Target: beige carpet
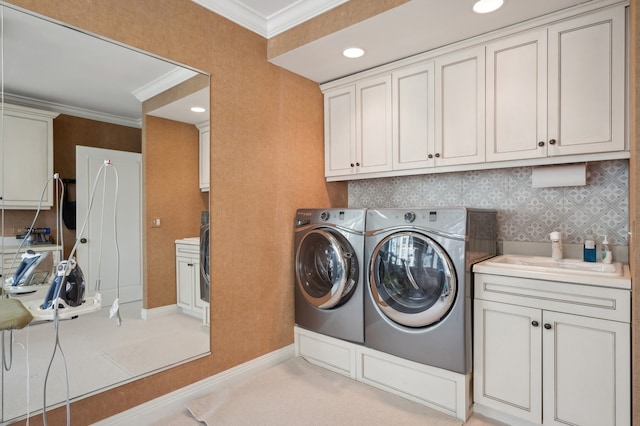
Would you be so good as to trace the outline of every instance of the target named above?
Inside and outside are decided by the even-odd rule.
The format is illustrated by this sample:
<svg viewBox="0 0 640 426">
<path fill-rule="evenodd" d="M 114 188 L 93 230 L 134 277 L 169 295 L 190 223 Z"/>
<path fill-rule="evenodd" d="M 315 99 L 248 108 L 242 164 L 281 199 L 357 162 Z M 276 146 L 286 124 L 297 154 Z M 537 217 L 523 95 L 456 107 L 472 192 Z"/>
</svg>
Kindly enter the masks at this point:
<svg viewBox="0 0 640 426">
<path fill-rule="evenodd" d="M 400 397 L 380 390 L 311 364 L 299 357 L 295 357 L 262 373 L 249 381 L 233 387 L 214 392 L 207 396 L 188 403 L 186 407 L 196 419 L 208 425 L 263 425 L 378 425 L 383 424 L 408 426 L 413 425 L 446 426 L 463 425 L 461 421 Z M 171 424 L 180 424 L 175 417 Z"/>
</svg>

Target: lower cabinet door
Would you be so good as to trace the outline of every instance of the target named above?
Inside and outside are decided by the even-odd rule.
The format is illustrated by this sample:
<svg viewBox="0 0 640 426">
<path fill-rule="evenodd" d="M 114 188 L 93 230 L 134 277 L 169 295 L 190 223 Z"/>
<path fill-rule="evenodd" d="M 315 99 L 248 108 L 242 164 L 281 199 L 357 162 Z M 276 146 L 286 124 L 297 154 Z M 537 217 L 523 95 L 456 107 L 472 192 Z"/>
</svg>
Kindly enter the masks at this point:
<svg viewBox="0 0 640 426">
<path fill-rule="evenodd" d="M 534 423 L 542 423 L 542 363 L 541 332 L 542 310 L 475 299 L 474 308 L 474 402 L 510 414 Z"/>
<path fill-rule="evenodd" d="M 543 390 L 544 424 L 555 425 L 574 424 L 584 426 L 599 426 L 630 425 L 630 329 L 629 324 L 580 316 L 544 311 L 543 344 L 544 386 Z"/>
</svg>

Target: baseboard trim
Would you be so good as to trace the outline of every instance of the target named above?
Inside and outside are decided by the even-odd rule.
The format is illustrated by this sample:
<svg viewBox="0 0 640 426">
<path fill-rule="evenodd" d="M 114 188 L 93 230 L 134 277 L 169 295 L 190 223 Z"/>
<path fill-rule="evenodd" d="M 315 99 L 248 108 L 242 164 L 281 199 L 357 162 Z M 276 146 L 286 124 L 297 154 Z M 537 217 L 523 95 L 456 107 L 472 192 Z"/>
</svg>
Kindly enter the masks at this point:
<svg viewBox="0 0 640 426">
<path fill-rule="evenodd" d="M 186 403 L 204 396 L 217 389 L 240 382 L 287 360 L 294 356 L 294 344 L 287 346 L 197 382 L 167 394 L 95 423 L 96 426 L 144 425 L 152 423 L 179 411 L 183 410 Z"/>
<path fill-rule="evenodd" d="M 168 305 L 155 308 L 147 309 L 142 308 L 141 312 L 141 319 L 146 320 L 156 318 L 173 314 L 179 312 L 179 309 L 177 305 L 173 304 L 174 305 Z"/>
</svg>

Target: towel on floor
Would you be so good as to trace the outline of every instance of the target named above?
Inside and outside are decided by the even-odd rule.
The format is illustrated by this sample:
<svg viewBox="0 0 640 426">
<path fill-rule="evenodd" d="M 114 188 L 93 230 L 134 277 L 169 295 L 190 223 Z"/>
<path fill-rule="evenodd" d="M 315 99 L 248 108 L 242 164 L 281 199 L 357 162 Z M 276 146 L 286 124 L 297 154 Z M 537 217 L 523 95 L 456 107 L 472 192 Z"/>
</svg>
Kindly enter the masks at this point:
<svg viewBox="0 0 640 426">
<path fill-rule="evenodd" d="M 424 406 L 309 363 L 302 358 L 296 357 L 263 372 L 247 382 L 220 390 L 188 403 L 186 407 L 196 419 L 209 425 L 281 425 L 294 424 L 317 425 L 356 425 L 389 424 L 442 426 L 462 426 L 461 421 Z"/>
</svg>

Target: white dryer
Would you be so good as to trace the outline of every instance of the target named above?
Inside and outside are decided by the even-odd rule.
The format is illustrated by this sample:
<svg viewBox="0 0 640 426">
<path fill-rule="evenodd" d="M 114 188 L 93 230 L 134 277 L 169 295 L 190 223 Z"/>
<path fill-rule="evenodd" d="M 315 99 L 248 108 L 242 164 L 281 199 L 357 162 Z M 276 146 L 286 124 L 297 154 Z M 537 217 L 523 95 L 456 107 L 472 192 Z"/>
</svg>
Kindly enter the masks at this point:
<svg viewBox="0 0 640 426">
<path fill-rule="evenodd" d="M 464 374 L 472 370 L 471 264 L 496 255 L 496 212 L 459 207 L 437 208 L 367 210 L 365 248 L 368 265 L 365 301 L 365 346 L 412 361 Z"/>
<path fill-rule="evenodd" d="M 296 215 L 295 228 L 295 321 L 297 325 L 311 331 L 347 341 L 358 343 L 364 343 L 363 285 L 364 279 L 364 234 L 366 209 L 299 209 Z"/>
</svg>

